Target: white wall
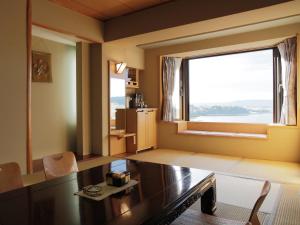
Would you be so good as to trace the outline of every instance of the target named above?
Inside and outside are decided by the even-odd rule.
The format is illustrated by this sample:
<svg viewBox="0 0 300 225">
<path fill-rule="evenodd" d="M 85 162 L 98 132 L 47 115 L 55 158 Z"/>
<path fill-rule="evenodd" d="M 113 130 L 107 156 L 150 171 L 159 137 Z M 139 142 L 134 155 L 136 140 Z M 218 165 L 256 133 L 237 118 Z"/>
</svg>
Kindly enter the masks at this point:
<svg viewBox="0 0 300 225">
<path fill-rule="evenodd" d="M 68 151 L 76 151 L 76 47 L 63 44 L 36 37 L 32 37 L 32 50 L 34 50 L 51 53 L 52 71 L 52 83 L 46 83 L 32 82 L 32 147 L 33 159 L 37 159 L 47 155 Z"/>
</svg>

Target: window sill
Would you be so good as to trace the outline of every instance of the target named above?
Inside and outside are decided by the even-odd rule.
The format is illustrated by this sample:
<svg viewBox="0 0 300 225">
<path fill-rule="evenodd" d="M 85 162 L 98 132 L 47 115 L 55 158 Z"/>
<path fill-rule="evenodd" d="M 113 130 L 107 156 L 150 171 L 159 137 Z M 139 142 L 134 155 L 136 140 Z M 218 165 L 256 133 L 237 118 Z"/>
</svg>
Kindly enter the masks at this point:
<svg viewBox="0 0 300 225">
<path fill-rule="evenodd" d="M 206 136 L 219 137 L 240 138 L 257 139 L 264 140 L 268 139 L 268 126 L 260 124 L 242 124 L 234 123 L 236 124 L 224 123 L 200 122 L 181 121 L 177 123 L 177 134 L 182 135 L 189 135 Z"/>
<path fill-rule="evenodd" d="M 263 140 L 268 138 L 268 136 L 267 134 L 263 134 L 245 133 L 227 132 L 212 131 L 208 131 L 190 130 L 181 130 L 183 131 L 178 131 L 178 134 L 183 135 L 192 135 L 203 136 L 222 137 L 241 138 L 257 139 L 261 139 Z"/>
</svg>

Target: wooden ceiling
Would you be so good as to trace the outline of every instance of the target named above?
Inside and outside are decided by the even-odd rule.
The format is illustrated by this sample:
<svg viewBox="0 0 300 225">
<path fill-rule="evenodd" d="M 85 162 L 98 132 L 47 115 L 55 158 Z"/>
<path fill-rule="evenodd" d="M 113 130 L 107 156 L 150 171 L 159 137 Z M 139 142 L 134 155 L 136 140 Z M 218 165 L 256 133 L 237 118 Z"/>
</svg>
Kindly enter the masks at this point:
<svg viewBox="0 0 300 225">
<path fill-rule="evenodd" d="M 106 20 L 126 14 L 134 12 L 170 1 L 172 0 L 48 0 L 58 4 L 62 6 L 78 12 L 88 16 L 96 18 L 102 20 Z"/>
</svg>

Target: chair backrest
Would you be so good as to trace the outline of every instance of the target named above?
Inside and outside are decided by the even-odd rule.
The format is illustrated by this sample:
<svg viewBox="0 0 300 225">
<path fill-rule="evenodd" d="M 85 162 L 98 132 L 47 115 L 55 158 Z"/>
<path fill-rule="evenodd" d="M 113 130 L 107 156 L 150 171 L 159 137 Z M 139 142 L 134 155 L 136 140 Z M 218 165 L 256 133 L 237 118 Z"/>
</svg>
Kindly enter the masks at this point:
<svg viewBox="0 0 300 225">
<path fill-rule="evenodd" d="M 48 156 L 44 157 L 43 160 L 44 171 L 46 179 L 53 179 L 53 178 L 67 175 L 73 172 L 77 172 L 78 170 L 76 159 L 73 153 L 74 152 L 65 152 L 65 153 Z"/>
<path fill-rule="evenodd" d="M 264 201 L 269 192 L 271 187 L 271 183 L 269 181 L 265 181 L 260 195 L 255 203 L 250 216 L 249 221 L 252 225 L 260 225 L 260 224 L 257 213 Z"/>
<path fill-rule="evenodd" d="M 18 164 L 14 162 L 10 162 L 10 163 L 1 164 L 0 167 L 0 193 L 23 187 L 23 182 L 22 180 L 20 168 Z"/>
</svg>

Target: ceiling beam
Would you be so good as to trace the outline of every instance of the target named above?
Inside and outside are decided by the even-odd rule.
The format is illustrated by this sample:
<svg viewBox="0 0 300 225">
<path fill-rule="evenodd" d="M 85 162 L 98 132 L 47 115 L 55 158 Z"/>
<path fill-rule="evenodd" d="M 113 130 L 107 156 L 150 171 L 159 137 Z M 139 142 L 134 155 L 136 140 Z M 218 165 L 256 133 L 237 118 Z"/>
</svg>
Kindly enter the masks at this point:
<svg viewBox="0 0 300 225">
<path fill-rule="evenodd" d="M 236 0 L 212 0 L 208 1 L 190 0 L 176 0 L 168 3 L 133 13 L 108 20 L 104 24 L 104 41 L 111 41 L 119 39 L 169 28 L 192 23 L 243 12 L 290 1 L 291 0 L 263 0 L 265 1 L 257 0 L 246 1 Z"/>
</svg>

